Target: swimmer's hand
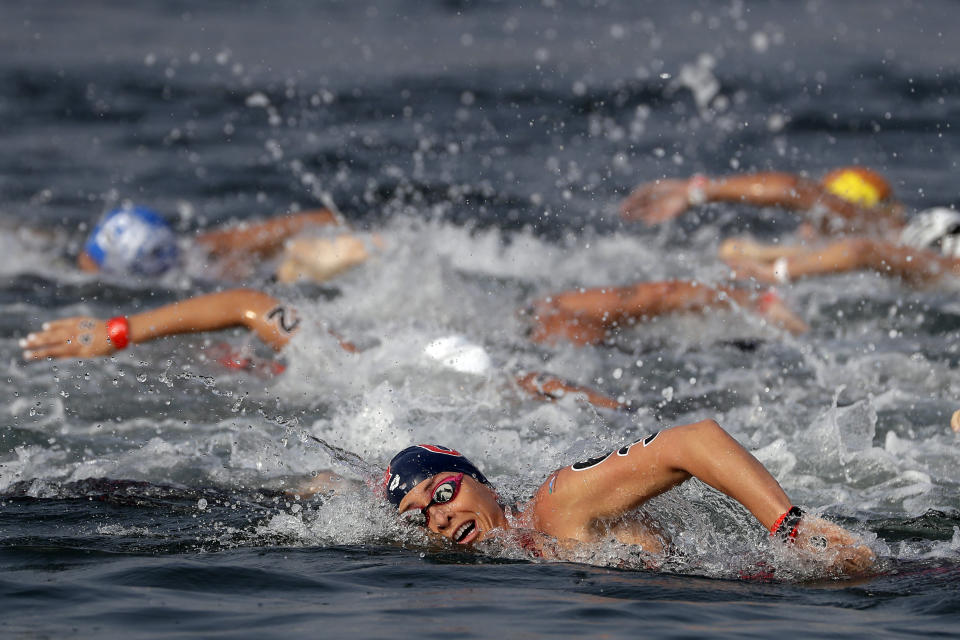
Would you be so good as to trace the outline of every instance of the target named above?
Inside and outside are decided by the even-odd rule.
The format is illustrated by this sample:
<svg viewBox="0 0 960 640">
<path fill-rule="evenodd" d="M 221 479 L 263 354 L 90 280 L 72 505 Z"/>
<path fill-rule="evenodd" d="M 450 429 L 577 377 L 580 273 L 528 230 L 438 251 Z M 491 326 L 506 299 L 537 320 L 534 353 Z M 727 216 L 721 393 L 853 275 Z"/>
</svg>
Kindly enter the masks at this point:
<svg viewBox="0 0 960 640">
<path fill-rule="evenodd" d="M 106 321 L 91 317 L 72 317 L 44 323 L 41 331 L 32 333 L 18 343 L 23 350 L 22 357 L 27 361 L 54 358 L 79 357 L 84 358 L 108 355 L 117 350 L 110 343 L 107 332 Z"/>
<path fill-rule="evenodd" d="M 641 221 L 649 225 L 659 224 L 671 220 L 686 211 L 690 204 L 689 180 L 680 180 L 664 179 L 642 185 L 636 189 L 621 203 L 620 212 L 623 219 L 629 221 Z"/>
<path fill-rule="evenodd" d="M 771 289 L 757 298 L 755 305 L 756 312 L 761 315 L 770 323 L 795 335 L 803 334 L 809 330 L 809 326 L 787 306 L 775 291 Z"/>
<path fill-rule="evenodd" d="M 311 280 L 318 283 L 324 282 L 345 271 L 365 262 L 370 256 L 367 244 L 359 235 L 342 234 L 332 238 L 324 237 L 299 237 L 289 241 L 285 249 L 283 259 L 276 272 L 277 278 L 280 282 L 289 283 L 299 280 Z M 374 236 L 372 245 L 377 248 L 381 248 L 383 243 L 379 236 Z"/>
<path fill-rule="evenodd" d="M 615 410 L 625 408 L 624 404 L 613 398 L 591 388 L 575 384 L 554 376 L 536 372 L 518 375 L 516 379 L 518 386 L 533 397 L 551 401 L 559 400 L 569 393 L 583 398 L 589 403 L 596 407 Z"/>
<path fill-rule="evenodd" d="M 363 484 L 339 475 L 332 471 L 319 471 L 307 478 L 300 479 L 295 485 L 284 492 L 288 496 L 300 499 L 308 499 L 317 494 L 329 496 L 336 494 L 341 494 L 351 490 L 358 490 L 362 488 Z"/>
<path fill-rule="evenodd" d="M 824 562 L 830 569 L 848 575 L 863 573 L 867 571 L 874 565 L 876 558 L 873 552 L 858 536 L 835 524 L 821 518 L 805 516 L 798 526 L 795 543 L 797 548 Z"/>
</svg>

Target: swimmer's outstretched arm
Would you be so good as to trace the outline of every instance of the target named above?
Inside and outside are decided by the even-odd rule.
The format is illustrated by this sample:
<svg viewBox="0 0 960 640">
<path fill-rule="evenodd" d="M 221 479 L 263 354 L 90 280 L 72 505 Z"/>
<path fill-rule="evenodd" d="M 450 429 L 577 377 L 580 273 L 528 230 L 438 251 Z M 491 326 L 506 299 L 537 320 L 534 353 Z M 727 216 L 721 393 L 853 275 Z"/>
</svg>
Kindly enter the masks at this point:
<svg viewBox="0 0 960 640">
<path fill-rule="evenodd" d="M 197 235 L 196 242 L 207 249 L 212 254 L 217 255 L 233 253 L 250 254 L 268 254 L 278 250 L 285 240 L 312 226 L 340 225 L 341 221 L 335 214 L 325 209 L 319 209 L 274 217 L 258 223 L 252 223 Z"/>
<path fill-rule="evenodd" d="M 308 477 L 297 480 L 292 487 L 285 490 L 286 495 L 299 499 L 307 499 L 319 493 L 328 496 L 345 493 L 349 491 L 360 491 L 365 485 L 361 482 L 343 477 L 332 471 L 325 470 L 316 472 Z"/>
<path fill-rule="evenodd" d="M 557 537 L 589 540 L 600 524 L 626 515 L 648 500 L 694 477 L 739 502 L 768 530 L 776 529 L 782 516 L 791 509 L 792 503 L 774 477 L 747 451 L 712 419 L 671 428 L 616 451 L 600 461 L 594 460 L 561 469 L 540 487 L 534 499 L 534 515 L 536 528 Z M 847 571 L 864 570 L 873 563 L 873 553 L 846 530 L 818 518 L 804 517 L 798 528 L 796 542 L 802 548 L 816 548 L 815 535 L 825 539 L 831 554 L 837 554 L 831 563 Z"/>
<path fill-rule="evenodd" d="M 621 215 L 625 220 L 642 221 L 650 225 L 664 222 L 679 216 L 691 206 L 714 202 L 742 203 L 757 206 L 774 206 L 796 211 L 807 212 L 819 206 L 852 223 L 876 226 L 878 216 L 830 193 L 820 184 L 797 175 L 780 172 L 765 172 L 712 178 L 700 175 L 685 180 L 664 179 L 642 185 L 633 191 L 621 204 Z"/>
<path fill-rule="evenodd" d="M 135 344 L 174 334 L 203 332 L 237 326 L 244 326 L 256 333 L 261 340 L 276 350 L 282 349 L 289 341 L 299 325 L 295 310 L 265 293 L 249 289 L 236 289 L 218 293 L 202 295 L 127 317 L 129 342 Z M 32 333 L 21 341 L 24 360 L 38 360 L 46 358 L 92 357 L 109 355 L 117 350 L 108 336 L 107 321 L 91 317 L 72 317 L 45 323 L 41 331 Z"/>
<path fill-rule="evenodd" d="M 601 392 L 586 386 L 579 385 L 549 374 L 536 372 L 519 375 L 514 379 L 519 387 L 531 396 L 549 401 L 559 400 L 567 395 L 573 395 L 581 397 L 594 406 L 600 408 L 617 410 L 627 408 L 625 404 Z"/>
<path fill-rule="evenodd" d="M 910 247 L 884 240 L 867 237 L 848 237 L 819 247 L 794 246 L 778 244 L 761 244 L 748 239 L 728 239 L 721 244 L 718 254 L 740 277 L 746 276 L 768 283 L 782 283 L 803 278 L 856 271 L 871 270 L 886 276 L 899 278 L 916 285 L 928 284 L 948 275 L 960 276 L 960 259 L 942 256 L 932 251 Z"/>
<path fill-rule="evenodd" d="M 706 313 L 713 309 L 727 309 L 734 305 L 762 314 L 775 324 L 793 333 L 804 333 L 808 328 L 805 323 L 790 311 L 775 294 L 756 295 L 746 290 L 720 286 L 713 287 L 693 282 L 677 280 L 657 282 L 646 282 L 620 287 L 607 287 L 566 291 L 540 299 L 533 304 L 531 314 L 534 325 L 530 337 L 534 342 L 550 342 L 562 339 L 581 345 L 600 343 L 619 327 L 630 325 L 651 317 L 684 312 Z"/>
</svg>

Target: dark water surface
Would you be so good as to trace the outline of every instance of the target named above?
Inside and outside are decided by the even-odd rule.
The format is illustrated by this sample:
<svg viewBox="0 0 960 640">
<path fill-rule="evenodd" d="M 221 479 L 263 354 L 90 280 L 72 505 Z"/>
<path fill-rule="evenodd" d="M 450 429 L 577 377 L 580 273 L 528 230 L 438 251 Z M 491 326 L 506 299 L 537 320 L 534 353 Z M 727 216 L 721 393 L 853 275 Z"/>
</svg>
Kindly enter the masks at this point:
<svg viewBox="0 0 960 640">
<path fill-rule="evenodd" d="M 960 52 L 953 32 L 960 10 L 954 2 L 624 2 L 544 0 L 540 2 L 2 3 L 0 24 L 0 390 L 7 400 L 0 412 L 0 630 L 4 637 L 388 637 L 490 637 L 955 636 L 960 614 L 960 450 L 947 422 L 960 401 L 960 310 L 954 285 L 919 290 L 866 273 L 794 283 L 780 292 L 813 327 L 806 337 L 788 337 L 739 312 L 715 320 L 669 319 L 625 333 L 614 347 L 577 349 L 528 345 L 516 311 L 532 298 L 558 289 L 677 277 L 720 283 L 728 274 L 714 257 L 719 238 L 745 229 L 764 239 L 791 232 L 796 223 L 775 211 L 716 205 L 655 230 L 619 223 L 616 204 L 639 181 L 704 173 L 780 169 L 817 175 L 834 166 L 861 163 L 883 171 L 909 209 L 957 203 Z M 553 468 L 671 424 L 714 416 L 768 466 L 795 501 L 861 532 L 881 558 L 875 575 L 838 580 L 772 550 L 749 515 L 696 483 L 652 504 L 681 552 L 656 570 L 621 549 L 604 549 L 582 562 L 544 563 L 496 545 L 465 553 L 402 529 L 365 491 L 297 504 L 282 490 L 314 470 L 331 468 L 357 479 L 371 479 L 395 451 L 413 441 L 445 441 L 477 459 L 506 493 L 523 496 Z M 216 286 L 204 272 L 186 269 L 154 283 L 81 276 L 70 266 L 86 228 L 123 199 L 152 206 L 184 233 L 293 209 L 335 204 L 357 227 L 377 229 L 389 240 L 383 256 L 324 288 L 266 286 L 313 319 L 379 346 L 358 359 L 309 322 L 286 353 L 287 373 L 278 379 L 223 370 L 207 355 L 218 343 L 247 344 L 242 333 L 160 340 L 99 361 L 20 363 L 17 340 L 50 318 L 82 313 L 105 317 L 161 305 Z M 516 396 L 501 377 L 464 378 L 423 360 L 423 344 L 453 332 L 482 343 L 501 367 L 541 368 L 631 399 L 641 410 L 629 416 L 590 412 L 571 401 L 546 406 Z M 362 460 L 342 459 L 304 434 L 357 453 Z M 776 580 L 746 579 L 759 566 L 776 568 Z"/>
</svg>

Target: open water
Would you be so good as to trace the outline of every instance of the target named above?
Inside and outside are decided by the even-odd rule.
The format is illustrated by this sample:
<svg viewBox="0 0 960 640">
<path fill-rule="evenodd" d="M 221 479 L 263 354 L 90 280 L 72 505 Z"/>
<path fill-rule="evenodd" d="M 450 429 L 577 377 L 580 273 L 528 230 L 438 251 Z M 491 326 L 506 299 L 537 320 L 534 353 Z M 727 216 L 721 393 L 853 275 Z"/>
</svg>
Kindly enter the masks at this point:
<svg viewBox="0 0 960 640">
<path fill-rule="evenodd" d="M 805 2 L 409 1 L 397 2 L 41 2 L 0 4 L 0 363 L 0 630 L 5 637 L 553 637 L 894 636 L 954 636 L 960 616 L 960 450 L 947 422 L 960 401 L 960 305 L 950 284 L 919 291 L 872 274 L 851 274 L 790 285 L 781 294 L 813 325 L 810 334 L 793 339 L 738 311 L 706 319 L 672 318 L 627 330 L 612 347 L 532 347 L 516 312 L 534 297 L 561 289 L 677 277 L 721 283 L 728 274 L 714 257 L 719 238 L 744 229 L 765 240 L 790 232 L 796 223 L 778 212 L 717 205 L 655 230 L 619 223 L 616 204 L 635 184 L 659 177 L 774 169 L 810 172 L 858 162 L 882 170 L 910 208 L 957 203 L 960 5 L 945 1 Z M 507 495 L 524 496 L 552 469 L 669 425 L 713 416 L 769 466 L 795 501 L 861 532 L 881 558 L 875 574 L 839 580 L 769 546 L 749 514 L 695 482 L 649 506 L 672 533 L 680 554 L 654 567 L 623 547 L 549 564 L 495 543 L 464 552 L 404 529 L 366 490 L 297 503 L 282 490 L 318 469 L 371 481 L 396 450 L 418 440 L 446 443 L 475 458 Z M 388 245 L 376 259 L 325 287 L 287 287 L 252 281 L 297 306 L 308 322 L 286 353 L 283 376 L 225 370 L 210 354 L 219 344 L 250 345 L 241 332 L 172 338 L 129 349 L 111 359 L 23 364 L 16 341 L 47 319 L 81 313 L 107 317 L 169 302 L 219 286 L 201 271 L 182 271 L 152 283 L 79 275 L 70 264 L 86 228 L 123 199 L 160 209 L 184 233 L 297 208 L 335 204 L 353 224 L 381 232 Z M 571 398 L 549 406 L 519 396 L 502 371 L 540 368 L 629 399 L 638 410 L 630 415 L 588 410 Z M 452 373 L 422 356 L 424 344 L 448 333 L 467 336 L 489 351 L 498 371 L 482 376 Z M 322 326 L 370 346 L 362 355 L 345 354 Z M 758 564 L 776 571 L 773 580 L 744 580 Z"/>
</svg>

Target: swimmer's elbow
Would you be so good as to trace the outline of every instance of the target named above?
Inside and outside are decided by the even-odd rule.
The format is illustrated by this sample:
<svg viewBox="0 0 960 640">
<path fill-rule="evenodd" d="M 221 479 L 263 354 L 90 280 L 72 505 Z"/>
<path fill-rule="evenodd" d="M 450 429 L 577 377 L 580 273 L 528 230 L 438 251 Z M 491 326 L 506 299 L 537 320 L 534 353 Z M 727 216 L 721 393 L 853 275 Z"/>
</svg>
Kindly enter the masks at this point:
<svg viewBox="0 0 960 640">
<path fill-rule="evenodd" d="M 261 291 L 247 288 L 239 288 L 223 292 L 224 302 L 228 309 L 237 314 L 238 322 L 254 330 L 261 319 L 270 309 L 277 307 L 280 303 L 277 299 Z"/>
<path fill-rule="evenodd" d="M 693 430 L 701 434 L 716 435 L 728 435 L 727 433 L 715 419 L 705 419 L 689 425 L 688 426 Z"/>
<path fill-rule="evenodd" d="M 226 292 L 233 308 L 238 315 L 237 321 L 256 334 L 265 343 L 275 350 L 280 351 L 285 347 L 299 327 L 300 320 L 295 309 L 284 304 L 275 298 L 261 291 L 250 289 L 238 289 Z"/>
</svg>

